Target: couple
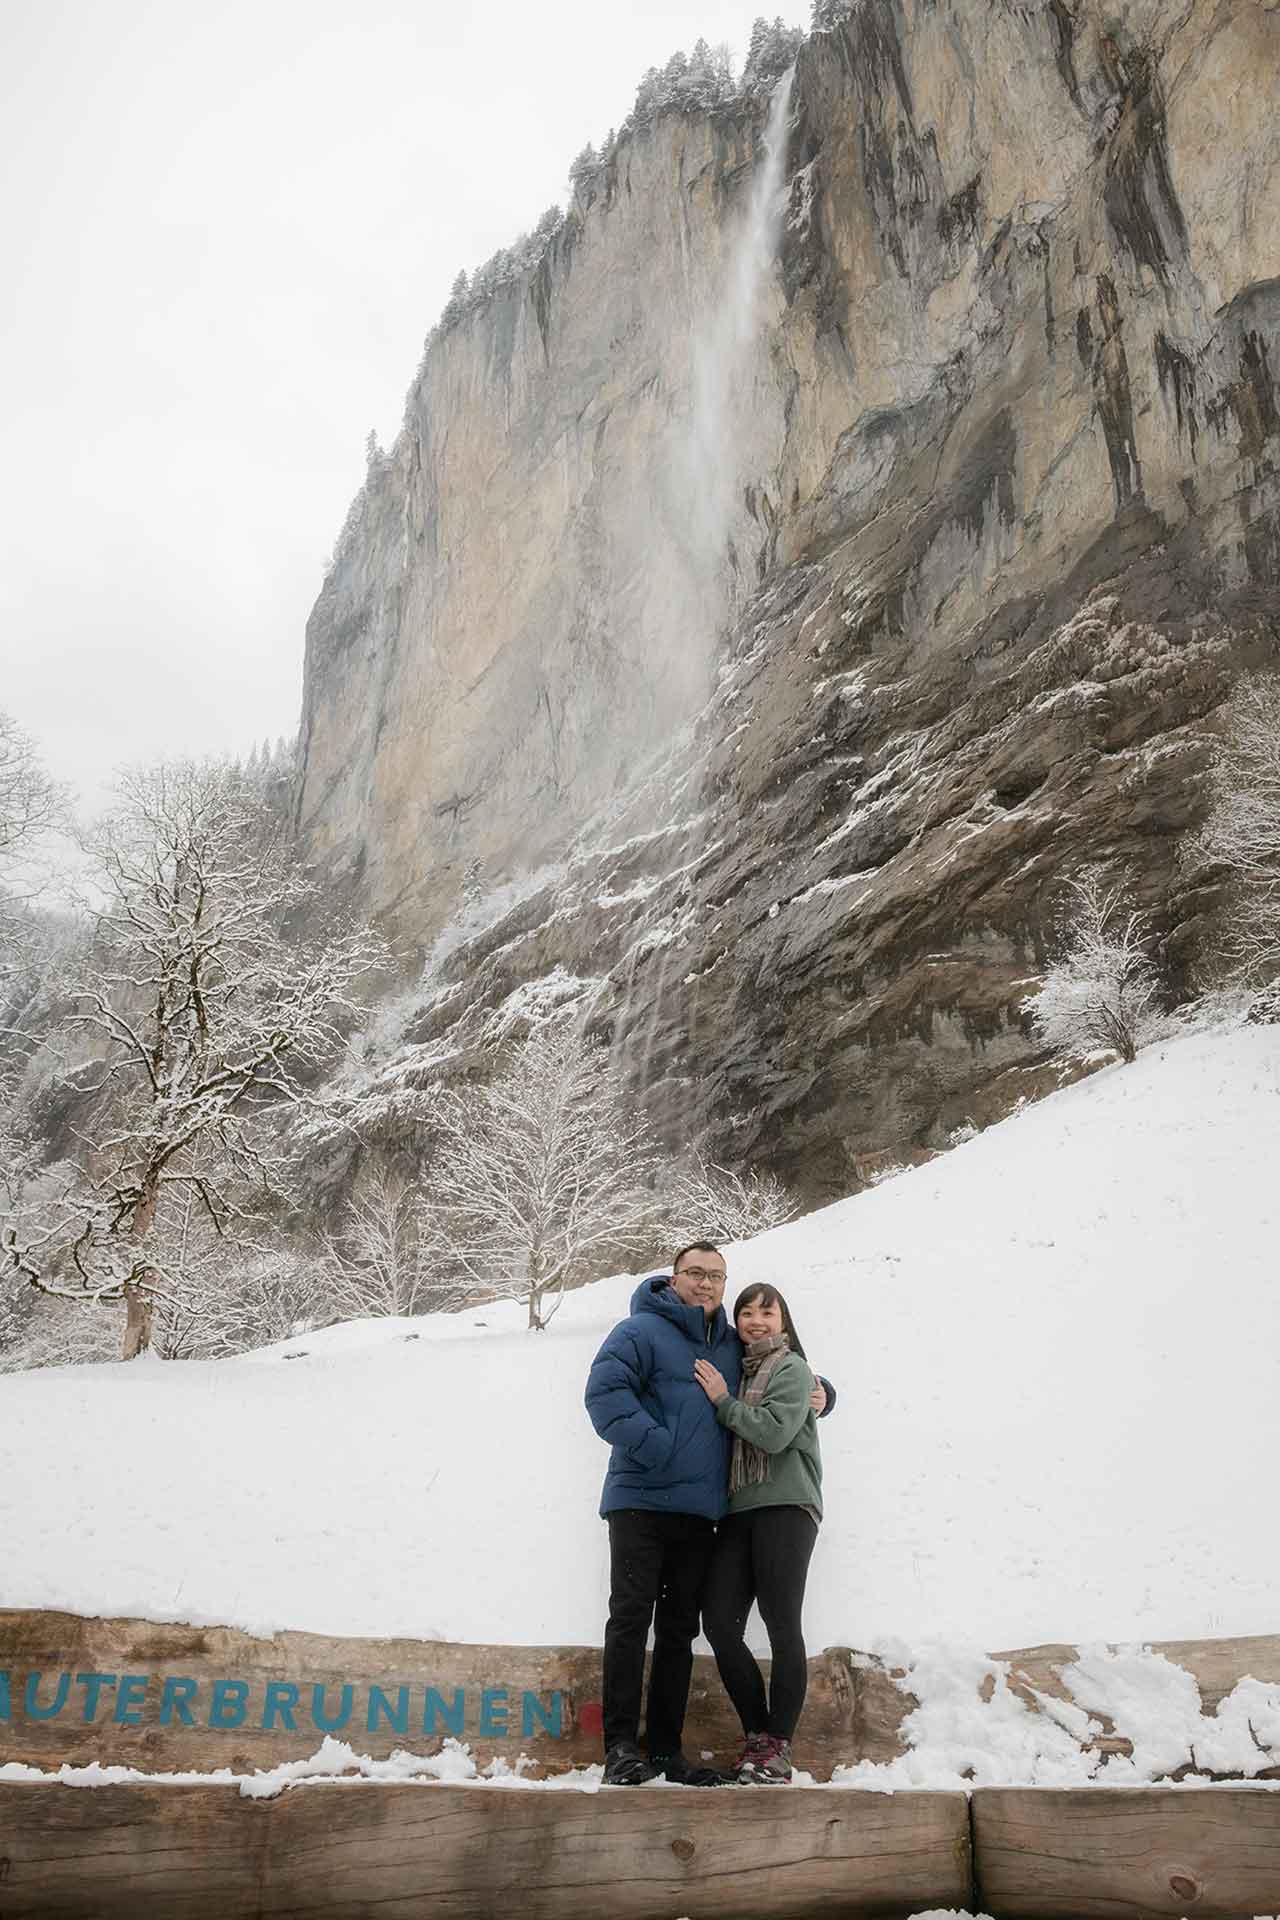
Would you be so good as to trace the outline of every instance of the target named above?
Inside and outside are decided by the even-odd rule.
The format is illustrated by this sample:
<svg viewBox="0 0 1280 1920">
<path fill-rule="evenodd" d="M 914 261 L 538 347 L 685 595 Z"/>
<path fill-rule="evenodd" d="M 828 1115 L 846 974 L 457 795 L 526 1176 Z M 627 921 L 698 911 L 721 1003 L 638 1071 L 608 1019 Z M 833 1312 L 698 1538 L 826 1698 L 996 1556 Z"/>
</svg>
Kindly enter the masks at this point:
<svg viewBox="0 0 1280 1920">
<path fill-rule="evenodd" d="M 613 1446 L 600 1507 L 610 1531 L 611 1587 L 603 1666 L 604 1782 L 635 1786 L 657 1776 L 690 1785 L 788 1781 L 792 1771 L 790 1741 L 806 1695 L 807 1659 L 800 1625 L 804 1586 L 821 1514 L 821 1463 L 814 1417 L 834 1405 L 834 1388 L 811 1375 L 784 1299 L 771 1285 L 748 1286 L 735 1303 L 732 1326 L 722 1304 L 727 1274 L 722 1252 L 708 1241 L 681 1248 L 670 1274 L 645 1279 L 632 1298 L 630 1316 L 613 1328 L 590 1369 L 585 1402 L 596 1432 Z M 700 1615 L 726 1689 L 743 1724 L 744 1749 L 731 1775 L 695 1764 L 680 1749 Z M 769 1694 L 744 1637 L 752 1602 L 758 1603 L 773 1653 Z M 651 1620 L 654 1638 L 643 1749 L 639 1737 L 645 1648 Z"/>
</svg>

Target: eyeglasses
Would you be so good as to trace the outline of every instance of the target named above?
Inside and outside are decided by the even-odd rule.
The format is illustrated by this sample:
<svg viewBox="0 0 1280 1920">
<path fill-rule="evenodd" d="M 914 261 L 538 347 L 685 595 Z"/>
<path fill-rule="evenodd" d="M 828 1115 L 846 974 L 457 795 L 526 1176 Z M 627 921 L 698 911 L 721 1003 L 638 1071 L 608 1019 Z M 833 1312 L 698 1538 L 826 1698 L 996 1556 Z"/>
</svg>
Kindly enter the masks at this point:
<svg viewBox="0 0 1280 1920">
<path fill-rule="evenodd" d="M 695 1266 L 675 1270 L 679 1276 L 692 1278 L 697 1282 L 713 1282 L 723 1285 L 727 1279 L 727 1274 L 716 1270 L 710 1270 Z"/>
</svg>

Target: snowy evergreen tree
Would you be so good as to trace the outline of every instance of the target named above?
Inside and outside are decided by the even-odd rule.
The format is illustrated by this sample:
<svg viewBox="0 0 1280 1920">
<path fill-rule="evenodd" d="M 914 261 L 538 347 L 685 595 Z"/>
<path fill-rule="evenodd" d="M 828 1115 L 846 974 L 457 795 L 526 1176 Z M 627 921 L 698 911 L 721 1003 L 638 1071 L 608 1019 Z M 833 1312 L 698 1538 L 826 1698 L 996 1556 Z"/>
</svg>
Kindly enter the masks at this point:
<svg viewBox="0 0 1280 1920">
<path fill-rule="evenodd" d="M 803 29 L 788 27 L 779 15 L 771 22 L 758 16 L 753 25 L 742 81 L 742 91 L 752 93 L 768 92 L 794 62 L 805 37 Z"/>
<path fill-rule="evenodd" d="M 466 311 L 469 293 L 469 281 L 467 271 L 463 269 L 458 273 L 452 286 L 449 298 L 441 314 L 440 323 L 441 328 L 446 330 L 457 322 Z"/>
<path fill-rule="evenodd" d="M 492 293 L 499 282 L 504 255 L 503 250 L 499 250 L 477 268 L 472 278 L 469 301 L 470 306 L 478 304 Z"/>
<path fill-rule="evenodd" d="M 812 0 L 811 32 L 828 31 L 838 27 L 854 10 L 858 0 Z"/>
<path fill-rule="evenodd" d="M 576 197 L 598 171 L 599 158 L 592 143 L 588 142 L 574 159 L 570 166 L 568 176 L 571 193 Z"/>
<path fill-rule="evenodd" d="M 654 117 L 662 102 L 662 76 L 655 66 L 647 69 L 638 86 L 631 117 L 633 124 L 644 126 Z"/>
<path fill-rule="evenodd" d="M 695 44 L 690 60 L 684 93 L 689 104 L 708 109 L 722 104 L 735 93 L 731 51 L 725 43 L 719 43 L 713 47 L 701 36 Z"/>
<path fill-rule="evenodd" d="M 661 79 L 664 102 L 673 103 L 678 100 L 689 72 L 689 56 L 681 50 L 675 50 L 662 70 Z"/>
</svg>

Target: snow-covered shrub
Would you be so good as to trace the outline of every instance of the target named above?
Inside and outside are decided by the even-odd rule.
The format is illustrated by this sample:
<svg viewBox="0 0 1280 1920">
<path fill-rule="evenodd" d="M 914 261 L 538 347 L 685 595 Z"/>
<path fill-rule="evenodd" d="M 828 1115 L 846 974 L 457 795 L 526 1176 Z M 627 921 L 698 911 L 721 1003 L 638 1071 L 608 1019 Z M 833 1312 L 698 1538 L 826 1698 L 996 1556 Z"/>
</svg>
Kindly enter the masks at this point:
<svg viewBox="0 0 1280 1920">
<path fill-rule="evenodd" d="M 119 1330 L 115 1315 L 106 1309 L 91 1313 L 71 1302 L 38 1297 L 25 1288 L 20 1294 L 13 1290 L 0 1299 L 0 1374 L 61 1365 L 86 1364 L 115 1361 L 119 1355 Z"/>
<path fill-rule="evenodd" d="M 1160 983 L 1149 955 L 1151 936 L 1146 916 L 1128 903 L 1123 889 L 1108 881 L 1101 867 L 1083 868 L 1064 888 L 1056 914 L 1057 955 L 1026 1007 L 1037 1030 L 1056 1051 L 1081 1056 L 1103 1049 L 1115 1050 L 1126 1063 L 1135 1059 L 1138 1045 L 1154 1034 Z"/>
<path fill-rule="evenodd" d="M 694 1233 L 717 1243 L 739 1241 L 767 1231 L 794 1217 L 798 1204 L 779 1179 L 770 1172 L 733 1172 L 695 1153 L 686 1164 L 676 1170 L 664 1197 L 668 1221 L 663 1237 L 673 1246 Z"/>
<path fill-rule="evenodd" d="M 332 1324 L 343 1316 L 332 1291 L 330 1276 L 313 1248 L 283 1246 L 248 1249 L 228 1268 L 221 1286 L 204 1297 L 199 1325 L 192 1329 L 184 1354 L 171 1357 L 220 1358 L 252 1350 Z"/>
</svg>

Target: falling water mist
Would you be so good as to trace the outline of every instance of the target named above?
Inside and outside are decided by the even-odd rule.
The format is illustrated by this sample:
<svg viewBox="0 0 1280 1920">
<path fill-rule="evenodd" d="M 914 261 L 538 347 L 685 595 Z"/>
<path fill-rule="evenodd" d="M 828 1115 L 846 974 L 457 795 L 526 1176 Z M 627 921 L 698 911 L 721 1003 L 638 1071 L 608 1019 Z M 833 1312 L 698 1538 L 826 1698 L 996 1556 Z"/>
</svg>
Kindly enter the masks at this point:
<svg viewBox="0 0 1280 1920">
<path fill-rule="evenodd" d="M 764 137 L 764 159 L 755 176 L 745 221 L 734 248 L 721 298 L 713 301 L 695 331 L 692 354 L 693 398 L 686 463 L 689 519 L 695 562 L 712 587 L 721 587 L 712 616 L 717 627 L 727 613 L 732 589 L 727 577 L 726 548 L 738 497 L 741 411 L 744 387 L 759 332 L 762 296 L 776 259 L 784 200 L 783 189 L 789 112 L 794 69 L 782 76 L 772 97 Z"/>
<path fill-rule="evenodd" d="M 711 690 L 718 641 L 739 597 L 732 537 L 746 479 L 765 476 L 745 471 L 761 458 L 754 376 L 767 291 L 775 266 L 785 202 L 785 164 L 794 69 L 786 72 L 773 93 L 763 136 L 763 155 L 723 275 L 704 290 L 691 331 L 689 409 L 676 428 L 671 451 L 666 553 L 676 563 L 652 581 L 648 626 L 692 719 Z M 668 977 L 683 978 L 689 954 L 673 928 L 673 937 L 649 950 L 648 1016 L 622 1038 L 623 1065 L 636 1088 L 652 1099 L 660 1030 L 671 1011 Z M 691 792 L 686 770 L 681 805 L 693 809 L 681 863 L 692 868 L 705 850 L 706 829 L 695 777 Z M 753 568 L 746 586 L 756 585 Z"/>
</svg>

